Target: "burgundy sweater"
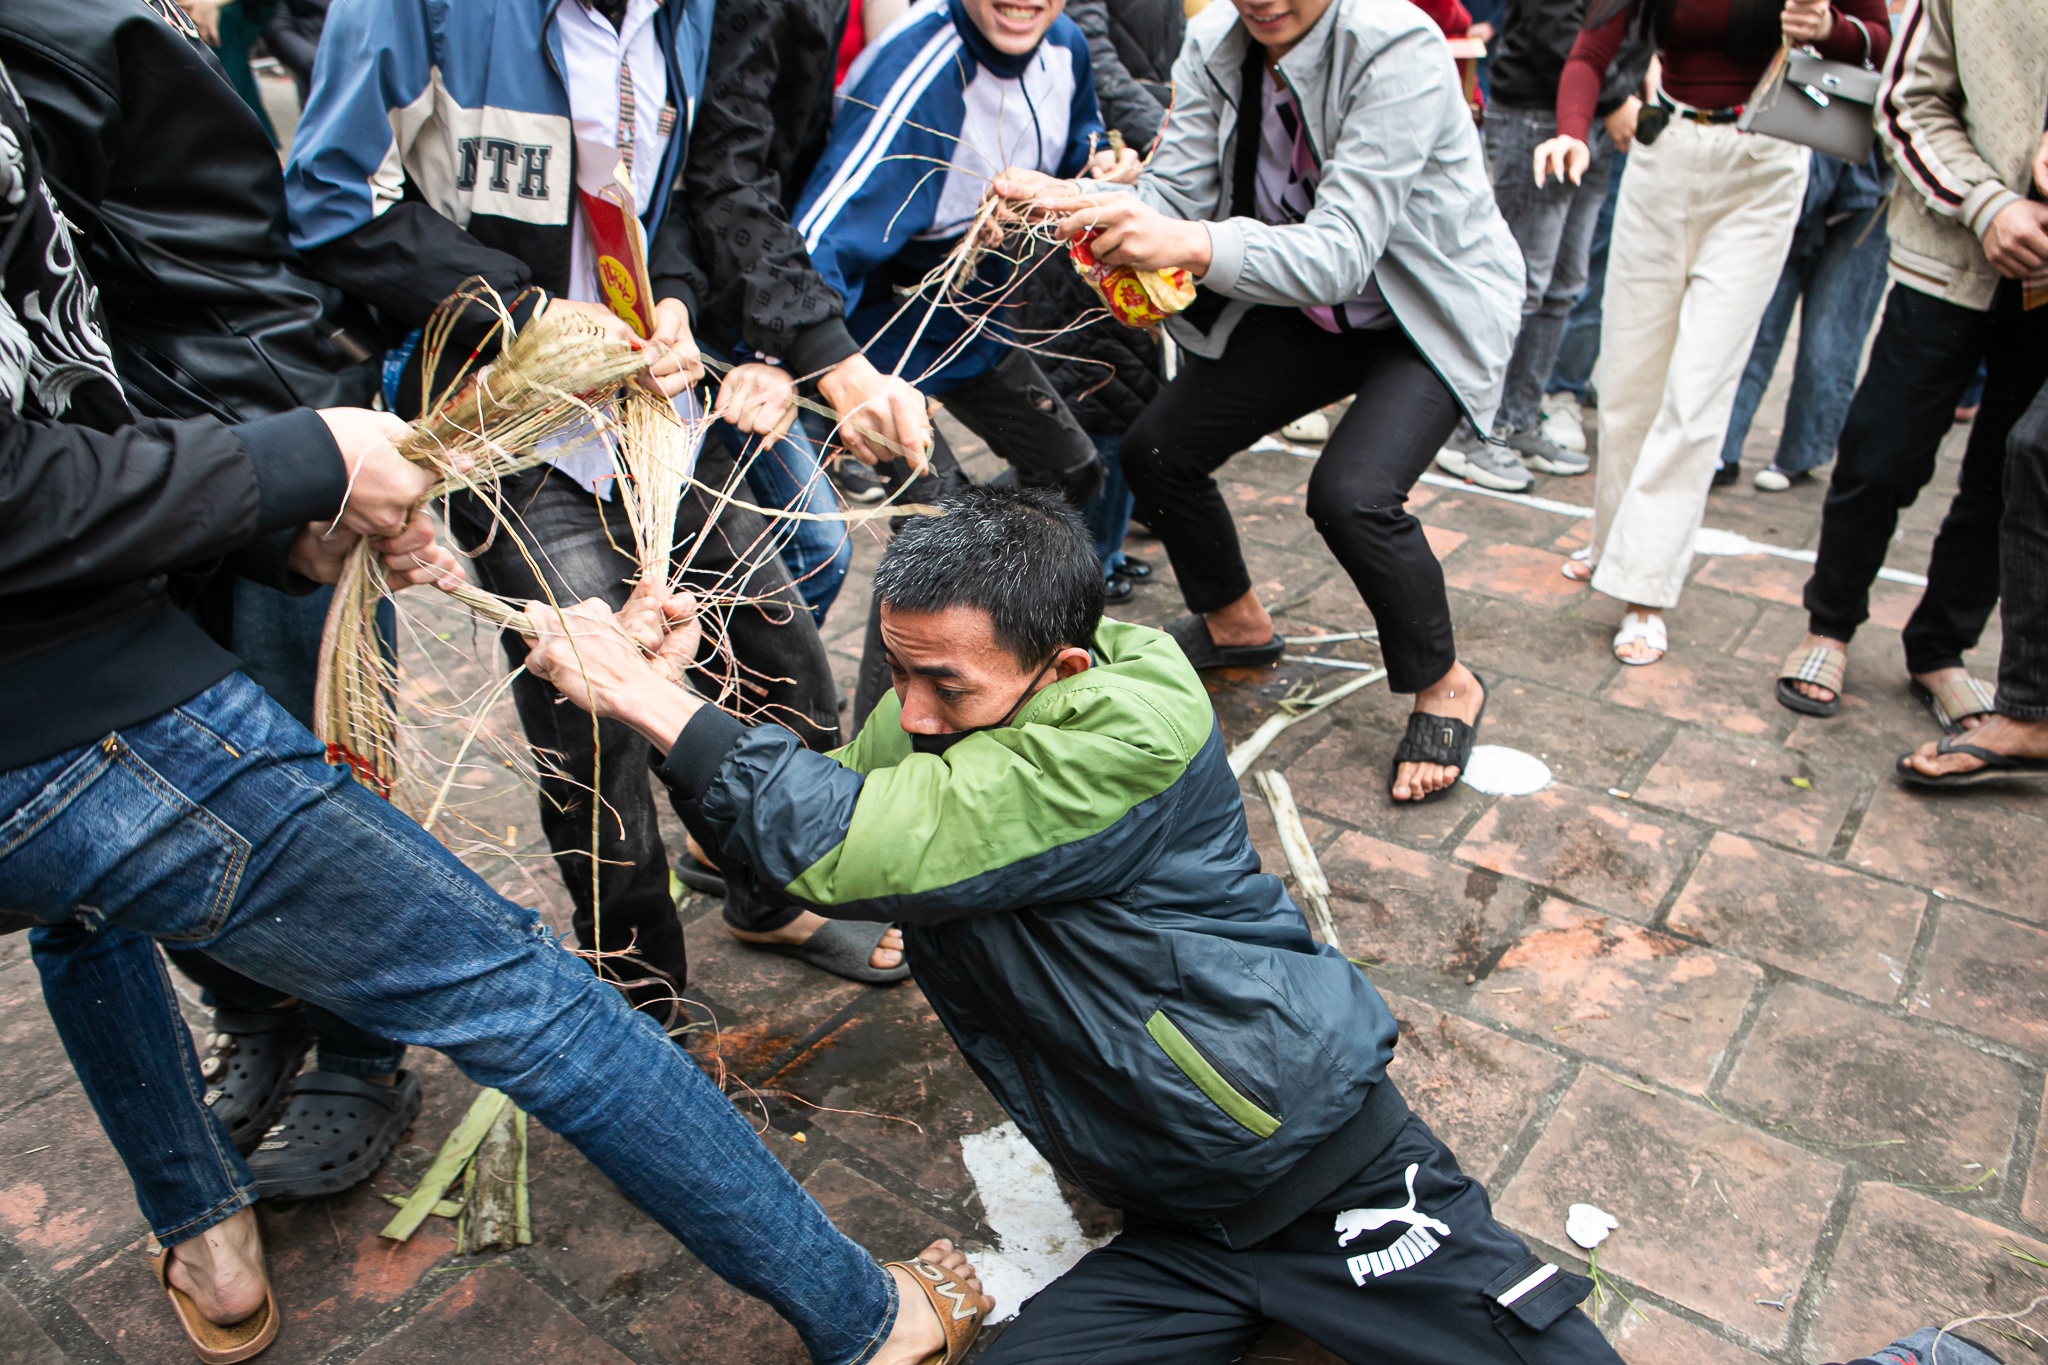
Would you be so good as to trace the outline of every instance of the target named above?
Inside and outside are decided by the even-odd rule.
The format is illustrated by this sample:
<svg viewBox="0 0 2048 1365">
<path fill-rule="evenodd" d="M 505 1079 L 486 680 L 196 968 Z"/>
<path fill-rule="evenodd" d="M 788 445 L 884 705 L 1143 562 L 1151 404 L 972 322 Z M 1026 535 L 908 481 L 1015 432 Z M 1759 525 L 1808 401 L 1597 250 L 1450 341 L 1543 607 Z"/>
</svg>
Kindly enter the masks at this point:
<svg viewBox="0 0 2048 1365">
<path fill-rule="evenodd" d="M 1769 65 L 1770 53 L 1742 58 L 1725 51 L 1730 0 L 1679 0 L 1659 51 L 1662 62 L 1662 87 L 1675 99 L 1700 108 L 1721 108 L 1743 104 Z M 1586 141 L 1605 73 L 1619 50 L 1638 9 L 1633 2 L 1596 28 L 1581 30 L 1570 53 L 1556 93 L 1557 133 Z M 1815 48 L 1825 57 L 1854 63 L 1864 58 L 1864 38 L 1855 19 L 1868 31 L 1870 65 L 1882 67 L 1892 36 L 1884 0 L 1835 0 L 1833 32 Z"/>
</svg>

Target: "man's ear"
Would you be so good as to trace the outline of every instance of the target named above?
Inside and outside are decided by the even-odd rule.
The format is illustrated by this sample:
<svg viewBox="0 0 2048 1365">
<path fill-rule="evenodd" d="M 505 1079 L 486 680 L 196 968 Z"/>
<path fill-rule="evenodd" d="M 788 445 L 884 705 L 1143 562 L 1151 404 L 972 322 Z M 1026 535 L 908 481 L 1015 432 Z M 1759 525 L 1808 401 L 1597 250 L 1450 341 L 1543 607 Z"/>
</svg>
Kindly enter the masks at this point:
<svg viewBox="0 0 2048 1365">
<path fill-rule="evenodd" d="M 1092 657 L 1089 651 L 1083 648 L 1070 646 L 1055 654 L 1052 666 L 1052 681 L 1060 681 L 1075 676 L 1092 667 Z"/>
</svg>

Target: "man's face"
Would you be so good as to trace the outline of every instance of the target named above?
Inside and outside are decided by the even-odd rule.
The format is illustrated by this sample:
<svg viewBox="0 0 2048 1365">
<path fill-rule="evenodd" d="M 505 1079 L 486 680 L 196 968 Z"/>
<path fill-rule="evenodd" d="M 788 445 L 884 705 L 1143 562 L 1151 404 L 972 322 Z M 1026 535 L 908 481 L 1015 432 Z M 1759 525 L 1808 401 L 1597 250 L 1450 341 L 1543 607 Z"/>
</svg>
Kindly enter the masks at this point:
<svg viewBox="0 0 2048 1365">
<path fill-rule="evenodd" d="M 1324 14 L 1332 0 L 1234 0 L 1234 4 L 1252 37 L 1277 57 L 1295 46 Z"/>
<path fill-rule="evenodd" d="M 999 51 L 1011 56 L 1024 56 L 1036 47 L 1052 23 L 1062 12 L 1065 0 L 964 0 L 965 9 L 973 22 L 986 39 Z"/>
<path fill-rule="evenodd" d="M 884 604 L 880 612 L 881 638 L 895 689 L 901 701 L 901 726 L 908 734 L 947 734 L 1002 722 L 1017 706 L 1022 696 L 1088 666 L 1087 651 L 1070 648 L 1055 655 L 1051 669 L 1043 659 L 1025 665 L 996 641 L 988 612 L 961 605 L 930 613 L 897 611 Z"/>
</svg>

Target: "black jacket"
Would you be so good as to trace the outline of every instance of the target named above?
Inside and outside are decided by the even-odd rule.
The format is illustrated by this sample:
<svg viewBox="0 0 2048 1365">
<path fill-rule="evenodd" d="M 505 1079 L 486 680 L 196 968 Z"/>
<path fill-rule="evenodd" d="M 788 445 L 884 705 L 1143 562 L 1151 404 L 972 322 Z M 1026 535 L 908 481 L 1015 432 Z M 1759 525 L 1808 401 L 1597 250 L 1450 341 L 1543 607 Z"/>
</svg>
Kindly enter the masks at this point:
<svg viewBox="0 0 2048 1365">
<path fill-rule="evenodd" d="M 1013 322 L 1021 337 L 1036 344 L 1040 364 L 1087 432 L 1121 434 L 1159 391 L 1162 348 L 1158 331 L 1130 329 L 1106 316 L 1079 330 L 1065 331 L 1085 311 L 1102 309 L 1101 301 L 1072 267 L 1063 247 L 1034 269 Z M 1171 97 L 1169 76 L 1186 28 L 1180 0 L 1075 0 L 1066 10 L 1087 36 L 1104 126 L 1121 132 L 1129 144 L 1143 151 L 1158 137 Z"/>
<path fill-rule="evenodd" d="M 1490 102 L 1502 106 L 1548 113 L 1554 110 L 1557 89 L 1567 56 L 1579 32 L 1585 9 L 1585 0 L 1507 0 L 1500 39 L 1489 62 Z M 1625 102 L 1640 86 L 1654 51 L 1654 46 L 1632 31 L 1607 73 L 1595 112 L 1602 118 Z"/>
<path fill-rule="evenodd" d="M 816 273 L 790 216 L 831 130 L 836 53 L 848 16 L 849 0 L 720 0 L 713 22 L 709 77 L 684 174 L 690 212 L 712 281 L 705 333 L 715 344 L 778 359 L 795 375 L 810 378 L 860 350 L 845 323 L 843 299 Z"/>
<path fill-rule="evenodd" d="M 140 0 L 54 0 L 0 8 L 0 52 L 27 107 L 45 180 L 82 236 L 85 261 L 99 287 L 117 368 L 134 410 L 145 418 L 211 416 L 234 423 L 303 406 L 367 405 L 376 383 L 364 328 L 345 331 L 344 301 L 335 290 L 308 277 L 287 239 L 283 187 L 275 150 L 210 53 L 168 0 L 162 13 Z"/>
<path fill-rule="evenodd" d="M 174 579 L 255 543 L 264 533 L 334 514 L 347 482 L 339 453 L 318 416 L 304 410 L 230 427 L 211 417 L 136 422 L 113 371 L 91 279 L 71 247 L 69 226 L 40 189 L 36 153 L 21 106 L 0 93 L 0 335 L 14 338 L 0 348 L 0 716 L 0 769 L 20 767 L 152 716 L 197 695 L 237 666 L 173 601 Z"/>
<path fill-rule="evenodd" d="M 302 103 L 308 93 L 321 33 L 330 0 L 280 0 L 264 28 L 264 39 L 271 52 L 292 74 Z"/>
</svg>

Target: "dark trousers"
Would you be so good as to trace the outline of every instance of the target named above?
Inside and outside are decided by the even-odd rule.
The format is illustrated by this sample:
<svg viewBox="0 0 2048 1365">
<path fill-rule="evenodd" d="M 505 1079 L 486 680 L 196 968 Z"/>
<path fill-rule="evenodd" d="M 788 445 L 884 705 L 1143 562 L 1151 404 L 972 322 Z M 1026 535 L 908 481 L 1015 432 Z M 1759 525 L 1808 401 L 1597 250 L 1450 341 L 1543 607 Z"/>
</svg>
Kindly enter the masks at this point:
<svg viewBox="0 0 2048 1365">
<path fill-rule="evenodd" d="M 1929 583 L 1903 634 L 1907 668 L 1915 674 L 1960 666 L 1963 653 L 1975 645 L 1999 595 L 1999 545 L 2007 435 L 2048 376 L 2048 309 L 2021 310 L 2017 286 L 2003 281 L 1988 312 L 1964 308 L 1902 285 L 1892 290 L 1863 381 L 1851 403 L 1825 505 L 1816 565 L 1803 593 L 1811 632 L 1846 641 L 1869 616 L 1869 593 L 1897 527 L 1898 517 L 1933 477 L 1939 444 L 1952 423 L 1954 409 L 1981 360 L 1988 370 L 1983 402 L 1969 437 L 1956 493 L 1934 543 L 1927 572 Z"/>
<path fill-rule="evenodd" d="M 2009 435 L 2005 468 L 2005 511 L 1999 534 L 2003 591 L 2003 640 L 1997 687 L 1998 711 L 2017 720 L 2048 720 L 2048 383 L 2044 383 Z"/>
<path fill-rule="evenodd" d="M 1331 335 L 1292 308 L 1258 307 L 1245 314 L 1218 361 L 1187 357 L 1177 378 L 1162 390 L 1126 433 L 1120 456 L 1139 517 L 1159 538 L 1170 557 L 1187 605 L 1197 613 L 1216 610 L 1246 595 L 1252 585 L 1227 504 L 1212 474 L 1260 436 L 1349 393 L 1357 399 L 1327 441 L 1309 482 L 1306 511 L 1374 615 L 1393 692 L 1415 693 L 1439 681 L 1456 661 L 1454 638 L 1442 574 L 1418 521 L 1405 508 L 1408 492 L 1457 424 L 1461 411 L 1457 400 L 1399 329 Z"/>
<path fill-rule="evenodd" d="M 669 863 L 658 829 L 646 741 L 620 722 L 597 723 L 537 678 L 522 673 L 511 688 L 526 736 L 542 758 L 540 820 L 574 904 L 573 924 L 581 946 L 610 952 L 636 945 L 643 961 L 682 985 L 687 975 L 684 939 L 669 889 Z M 761 516 L 727 505 L 711 521 L 712 498 L 700 492 L 686 491 L 675 528 L 676 559 L 689 558 L 684 587 L 761 600 L 718 612 L 706 628 L 706 649 L 724 652 L 725 660 L 697 680 L 701 691 L 749 719 L 777 722 L 820 750 L 837 744 L 836 692 L 813 618 L 792 586 Z M 512 599 L 549 599 L 566 604 L 596 596 L 623 605 L 636 572 L 631 531 L 620 499 L 602 500 L 558 472 L 544 465 L 501 483 L 502 524 L 476 494 L 451 499 L 450 522 L 462 544 L 476 550 L 475 565 L 483 587 Z M 714 488 L 733 480 L 731 457 L 707 443 L 696 478 Z M 511 666 L 521 666 L 528 650 L 524 636 L 506 631 L 502 641 Z M 594 837 L 598 862 L 597 896 L 593 896 L 591 859 Z M 616 962 L 612 973 L 627 978 L 642 974 Z M 600 796 L 595 822 L 589 793 Z"/>
<path fill-rule="evenodd" d="M 1376 1365 L 1612 1365 L 1619 1360 L 1590 1319 L 1576 1309 L 1591 1281 L 1547 1265 L 1493 1218 L 1484 1188 L 1461 1173 L 1453 1156 L 1419 1119 L 1411 1119 L 1388 1150 L 1318 1207 L 1261 1244 L 1236 1252 L 1190 1231 L 1138 1221 L 1033 1298 L 981 1359 L 984 1365 L 1219 1365 L 1238 1360 L 1269 1322 L 1285 1322 L 1348 1362 Z M 1410 1212 L 1375 1229 L 1354 1231 L 1374 1212 Z M 1538 1283 L 1517 1296 L 1515 1287 L 1540 1274 Z"/>
<path fill-rule="evenodd" d="M 943 406 L 1013 469 L 1021 484 L 1058 489 L 1077 508 L 1099 493 L 1104 481 L 1104 465 L 1094 444 L 1028 351 L 1010 350 L 998 365 L 942 395 Z M 934 427 L 935 447 L 927 473 L 913 477 L 905 460 L 889 461 L 878 470 L 892 494 L 902 487 L 901 502 L 930 503 L 967 481 L 943 435 Z M 879 604 L 872 599 L 851 718 L 856 731 L 891 684 L 879 634 Z"/>
</svg>

